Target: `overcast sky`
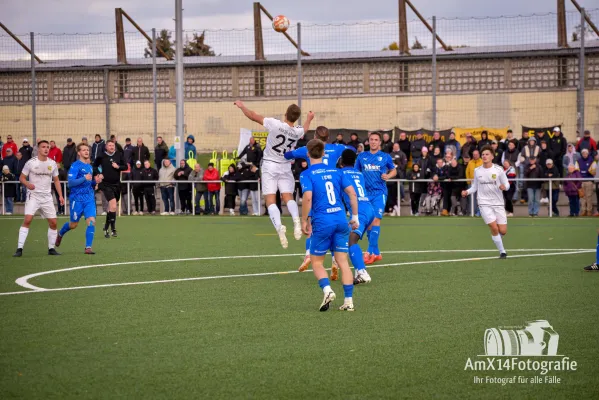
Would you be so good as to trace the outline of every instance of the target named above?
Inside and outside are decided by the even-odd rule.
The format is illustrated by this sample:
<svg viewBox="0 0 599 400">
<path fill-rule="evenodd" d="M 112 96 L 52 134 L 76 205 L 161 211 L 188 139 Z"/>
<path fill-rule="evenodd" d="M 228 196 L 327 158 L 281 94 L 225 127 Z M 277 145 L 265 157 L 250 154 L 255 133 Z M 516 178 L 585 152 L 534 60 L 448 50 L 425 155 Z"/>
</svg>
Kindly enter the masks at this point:
<svg viewBox="0 0 599 400">
<path fill-rule="evenodd" d="M 40 32 L 51 33 L 113 32 L 115 28 L 114 15 L 114 8 L 121 7 L 145 29 L 156 28 L 174 29 L 174 0 L 4 0 L 2 6 L 2 20 L 14 33 Z M 284 14 L 294 22 L 316 22 L 321 23 L 368 20 L 397 20 L 397 0 L 304 0 L 300 1 L 272 0 L 261 3 L 274 15 Z M 496 16 L 556 12 L 556 0 L 412 0 L 425 17 L 435 16 L 448 18 L 459 17 Z M 252 0 L 183 0 L 184 14 L 184 29 L 215 29 L 248 28 L 252 26 Z M 583 7 L 599 8 L 599 0 L 578 0 Z M 417 18 L 410 10 L 408 19 Z M 567 9 L 574 10 L 573 6 L 567 1 Z M 132 26 L 127 23 L 126 30 L 132 30 Z"/>
<path fill-rule="evenodd" d="M 54 34 L 36 36 L 36 52 L 43 60 L 74 59 L 112 59 L 116 57 L 115 40 L 115 7 L 121 7 L 143 28 L 150 33 L 151 28 L 174 30 L 174 0 L 2 0 L 2 22 L 29 44 L 28 31 Z M 438 20 L 438 34 L 451 46 L 484 46 L 556 43 L 556 16 L 546 14 L 556 12 L 556 0 L 412 0 L 425 17 L 456 18 L 461 20 Z M 380 50 L 398 38 L 397 0 L 305 0 L 299 1 L 273 0 L 262 4 L 274 15 L 285 14 L 291 21 L 290 36 L 296 37 L 295 22 L 302 22 L 305 27 L 302 31 L 303 48 L 311 52 L 365 51 Z M 254 54 L 252 0 L 183 0 L 184 12 L 183 28 L 187 31 L 201 31 L 207 29 L 205 42 L 212 46 L 217 55 L 239 56 Z M 281 34 L 275 33 L 270 27 L 270 21 L 263 17 L 265 54 L 293 53 L 294 49 Z M 125 21 L 126 41 L 128 59 L 142 58 L 147 43 L 129 22 Z M 11 39 L 0 32 L 0 61 L 27 60 L 28 54 Z M 410 45 L 417 39 L 426 47 L 431 48 L 432 36 L 408 8 Z M 579 22 L 581 17 L 567 0 L 568 36 Z M 594 10 L 590 16 L 599 26 L 599 0 L 578 0 L 581 5 Z M 71 35 L 105 31 L 106 35 Z M 526 15 L 528 17 L 502 18 L 495 17 Z M 187 37 L 193 36 L 193 32 L 187 32 Z"/>
</svg>

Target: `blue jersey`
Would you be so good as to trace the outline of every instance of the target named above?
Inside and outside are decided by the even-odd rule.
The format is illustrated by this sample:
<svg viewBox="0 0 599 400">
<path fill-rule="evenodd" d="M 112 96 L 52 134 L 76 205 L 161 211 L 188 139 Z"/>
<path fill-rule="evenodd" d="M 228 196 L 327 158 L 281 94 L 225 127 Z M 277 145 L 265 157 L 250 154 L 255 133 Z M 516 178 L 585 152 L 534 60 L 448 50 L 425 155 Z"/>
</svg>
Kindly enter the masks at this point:
<svg viewBox="0 0 599 400">
<path fill-rule="evenodd" d="M 365 152 L 358 154 L 355 165 L 355 169 L 363 173 L 366 189 L 366 193 L 372 198 L 382 195 L 387 195 L 387 188 L 386 181 L 382 179 L 381 175 L 387 173 L 395 168 L 393 161 L 389 154 L 379 151 L 377 153 Z"/>
<path fill-rule="evenodd" d="M 68 174 L 68 181 L 70 192 L 69 198 L 71 202 L 75 201 L 80 202 L 88 202 L 90 201 L 95 203 L 94 188 L 96 184 L 94 180 L 89 181 L 85 179 L 85 175 L 89 174 L 93 174 L 93 168 L 91 164 L 87 164 L 77 160 L 70 168 Z"/>
<path fill-rule="evenodd" d="M 370 200 L 367 192 L 365 188 L 364 178 L 363 174 L 352 167 L 347 167 L 340 170 L 343 175 L 347 178 L 354 188 L 357 196 L 359 208 L 367 204 L 370 208 Z M 350 202 L 349 195 L 343 191 L 343 200 L 347 207 L 350 208 Z"/>
<path fill-rule="evenodd" d="M 331 167 L 335 167 L 338 160 L 341 156 L 344 150 L 349 149 L 355 152 L 357 150 L 351 146 L 348 146 L 340 144 L 325 144 L 325 152 L 322 163 Z M 293 151 L 287 152 L 283 155 L 287 159 L 295 159 L 300 158 L 306 160 L 310 167 L 310 160 L 308 154 L 307 147 L 304 146 Z"/>
<path fill-rule="evenodd" d="M 312 225 L 316 231 L 319 227 L 341 223 L 347 224 L 345 209 L 342 203 L 342 191 L 353 184 L 338 170 L 319 163 L 312 166 L 301 173 L 300 178 L 300 182 L 303 193 L 312 192 Z"/>
</svg>

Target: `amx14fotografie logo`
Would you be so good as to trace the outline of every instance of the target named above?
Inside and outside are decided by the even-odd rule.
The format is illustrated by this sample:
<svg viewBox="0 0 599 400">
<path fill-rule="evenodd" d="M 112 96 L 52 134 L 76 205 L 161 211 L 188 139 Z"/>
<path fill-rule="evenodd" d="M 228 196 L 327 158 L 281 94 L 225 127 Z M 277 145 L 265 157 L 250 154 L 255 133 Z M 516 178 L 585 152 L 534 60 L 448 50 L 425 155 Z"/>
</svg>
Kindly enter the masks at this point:
<svg viewBox="0 0 599 400">
<path fill-rule="evenodd" d="M 484 336 L 484 344 L 485 354 L 467 360 L 464 370 L 469 371 L 484 372 L 490 375 L 474 376 L 473 383 L 492 383 L 505 385 L 509 383 L 527 384 L 550 383 L 561 383 L 561 377 L 549 373 L 565 371 L 576 371 L 578 363 L 563 355 L 558 354 L 559 335 L 547 320 L 538 320 L 527 322 L 525 326 L 493 328 L 486 329 Z M 510 376 L 505 376 L 505 372 L 514 372 L 516 375 Z M 493 372 L 502 376 L 493 376 Z M 525 375 L 518 375 L 520 373 L 528 373 Z"/>
</svg>

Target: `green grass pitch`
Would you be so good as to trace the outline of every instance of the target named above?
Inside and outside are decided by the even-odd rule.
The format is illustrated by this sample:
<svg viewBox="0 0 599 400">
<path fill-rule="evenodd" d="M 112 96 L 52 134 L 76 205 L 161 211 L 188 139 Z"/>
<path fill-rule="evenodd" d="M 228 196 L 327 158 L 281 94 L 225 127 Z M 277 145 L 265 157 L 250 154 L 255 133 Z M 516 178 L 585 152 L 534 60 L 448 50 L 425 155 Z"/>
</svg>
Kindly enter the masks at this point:
<svg viewBox="0 0 599 400">
<path fill-rule="evenodd" d="M 83 256 L 84 228 L 68 233 L 60 249 L 62 257 L 46 256 L 46 222 L 34 220 L 22 259 L 13 259 L 20 219 L 0 218 L 0 293 L 28 291 L 14 280 L 33 273 L 102 264 L 115 264 L 47 274 L 32 278 L 28 283 L 46 289 L 81 287 L 76 290 L 62 290 L 0 296 L 0 398 L 36 399 L 139 398 L 275 398 L 395 399 L 400 398 L 565 398 L 574 399 L 597 398 L 599 391 L 599 273 L 586 273 L 581 269 L 595 259 L 597 221 L 590 219 L 510 219 L 508 236 L 504 239 L 510 258 L 499 261 L 487 228 L 479 218 L 385 218 L 381 233 L 382 266 L 370 269 L 373 283 L 354 288 L 355 313 L 337 311 L 344 295 L 339 281 L 332 284 L 339 297 L 327 313 L 317 312 L 322 296 L 312 272 L 294 273 L 304 253 L 304 242 L 291 239 L 289 249 L 282 250 L 268 218 L 216 217 L 124 217 L 117 220 L 120 238 L 106 240 L 97 229 L 93 256 Z M 548 320 L 559 335 L 559 353 L 577 362 L 577 370 L 547 373 L 560 379 L 560 383 L 530 383 L 539 371 L 465 371 L 466 361 L 484 353 L 483 335 L 487 328 L 517 326 L 538 319 Z M 474 383 L 475 377 L 526 377 L 528 383 Z"/>
</svg>

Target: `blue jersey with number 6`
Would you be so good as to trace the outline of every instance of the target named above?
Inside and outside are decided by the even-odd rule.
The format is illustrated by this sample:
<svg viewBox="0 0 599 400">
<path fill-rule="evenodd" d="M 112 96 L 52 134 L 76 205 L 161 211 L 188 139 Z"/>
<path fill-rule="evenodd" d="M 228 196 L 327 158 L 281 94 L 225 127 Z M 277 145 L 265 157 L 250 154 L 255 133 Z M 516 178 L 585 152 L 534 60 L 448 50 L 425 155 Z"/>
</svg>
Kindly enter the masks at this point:
<svg viewBox="0 0 599 400">
<path fill-rule="evenodd" d="M 325 146 L 325 152 L 322 159 L 322 164 L 331 167 L 335 167 L 338 160 L 341 156 L 344 150 L 349 149 L 355 152 L 355 148 L 348 146 L 340 144 L 331 144 L 327 143 Z M 284 158 L 288 160 L 301 158 L 307 161 L 308 166 L 310 166 L 310 160 L 308 154 L 307 147 L 303 146 L 295 150 L 284 153 Z"/>
</svg>

